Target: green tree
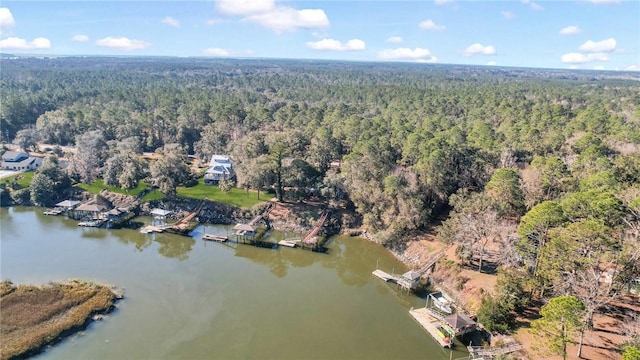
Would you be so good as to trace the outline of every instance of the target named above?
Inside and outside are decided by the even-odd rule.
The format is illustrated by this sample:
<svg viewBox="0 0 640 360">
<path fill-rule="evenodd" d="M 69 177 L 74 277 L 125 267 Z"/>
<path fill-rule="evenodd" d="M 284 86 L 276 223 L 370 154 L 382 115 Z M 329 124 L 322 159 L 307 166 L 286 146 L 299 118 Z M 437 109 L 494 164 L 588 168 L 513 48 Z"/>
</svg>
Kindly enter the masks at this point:
<svg viewBox="0 0 640 360">
<path fill-rule="evenodd" d="M 283 173 L 284 169 L 283 164 L 284 159 L 287 153 L 287 149 L 285 143 L 278 142 L 271 147 L 269 152 L 275 174 L 275 186 L 276 196 L 279 202 L 282 202 L 284 198 Z"/>
<path fill-rule="evenodd" d="M 32 202 L 37 205 L 44 206 L 49 206 L 55 199 L 57 195 L 55 184 L 49 177 L 42 173 L 37 173 L 33 175 L 31 184 L 29 188 L 30 190 L 30 198 Z"/>
<path fill-rule="evenodd" d="M 548 238 L 548 231 L 552 228 L 561 225 L 566 221 L 562 208 L 558 202 L 552 201 L 544 201 L 531 209 L 523 216 L 518 227 L 517 232 L 521 240 L 519 246 L 520 254 L 526 259 L 533 262 L 530 264 L 534 277 L 537 277 L 538 267 L 541 254 Z"/>
<path fill-rule="evenodd" d="M 545 345 L 540 350 L 551 355 L 561 355 L 563 359 L 567 359 L 567 344 L 574 341 L 573 340 L 580 330 L 585 309 L 583 304 L 575 297 L 571 295 L 566 295 L 550 299 L 548 303 L 542 307 L 540 313 L 542 318 L 532 321 L 531 326 L 533 334 L 542 340 Z"/>
<path fill-rule="evenodd" d="M 492 332 L 506 333 L 512 329 L 515 324 L 515 317 L 512 312 L 513 308 L 510 304 L 502 301 L 501 300 L 490 295 L 486 295 L 482 297 L 481 304 L 478 310 L 478 321 L 483 327 Z"/>
<path fill-rule="evenodd" d="M 503 168 L 495 170 L 490 180 L 485 187 L 485 191 L 494 201 L 494 206 L 501 216 L 521 216 L 525 209 L 524 202 L 524 195 L 520 186 L 520 177 L 516 169 L 510 168 Z"/>
</svg>

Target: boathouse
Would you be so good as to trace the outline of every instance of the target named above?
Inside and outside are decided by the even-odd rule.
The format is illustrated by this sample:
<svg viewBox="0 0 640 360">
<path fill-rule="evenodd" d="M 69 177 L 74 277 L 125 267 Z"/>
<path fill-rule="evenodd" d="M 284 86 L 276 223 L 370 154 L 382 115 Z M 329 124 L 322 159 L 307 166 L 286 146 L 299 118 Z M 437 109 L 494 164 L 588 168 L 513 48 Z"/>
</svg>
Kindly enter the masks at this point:
<svg viewBox="0 0 640 360">
<path fill-rule="evenodd" d="M 460 336 L 465 334 L 476 330 L 476 322 L 468 316 L 464 314 L 459 313 L 455 313 L 445 317 L 444 320 L 448 326 L 452 328 L 455 332 L 455 336 Z"/>
<path fill-rule="evenodd" d="M 103 205 L 97 204 L 83 204 L 75 208 L 74 212 L 77 218 L 84 218 L 97 219 L 101 218 L 102 212 L 107 208 Z"/>
<path fill-rule="evenodd" d="M 154 226 L 165 226 L 166 224 L 166 218 L 169 214 L 173 213 L 169 210 L 167 210 L 156 208 L 157 209 L 153 209 L 150 213 L 152 217 L 152 221 L 151 225 Z"/>
</svg>

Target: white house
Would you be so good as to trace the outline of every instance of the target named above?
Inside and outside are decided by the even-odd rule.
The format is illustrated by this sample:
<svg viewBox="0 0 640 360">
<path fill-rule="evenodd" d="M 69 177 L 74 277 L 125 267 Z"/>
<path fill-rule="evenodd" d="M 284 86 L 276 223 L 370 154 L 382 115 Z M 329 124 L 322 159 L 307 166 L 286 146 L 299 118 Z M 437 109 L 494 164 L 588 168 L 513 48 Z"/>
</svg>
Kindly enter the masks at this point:
<svg viewBox="0 0 640 360">
<path fill-rule="evenodd" d="M 9 170 L 35 170 L 40 166 L 42 162 L 42 158 L 38 157 L 34 157 L 24 152 L 10 151 L 6 151 L 2 156 L 2 164 L 1 162 L 2 169 Z"/>
<path fill-rule="evenodd" d="M 212 155 L 208 170 L 205 173 L 204 178 L 205 184 L 218 184 L 222 180 L 228 180 L 233 178 L 235 174 L 233 168 L 232 163 L 228 155 Z"/>
</svg>

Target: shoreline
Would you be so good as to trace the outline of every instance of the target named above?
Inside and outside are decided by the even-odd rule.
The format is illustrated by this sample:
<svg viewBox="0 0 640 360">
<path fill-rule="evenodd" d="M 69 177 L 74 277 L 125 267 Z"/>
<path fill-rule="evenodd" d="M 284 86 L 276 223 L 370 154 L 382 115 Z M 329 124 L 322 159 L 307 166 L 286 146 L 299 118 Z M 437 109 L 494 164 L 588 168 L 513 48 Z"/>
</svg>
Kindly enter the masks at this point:
<svg viewBox="0 0 640 360">
<path fill-rule="evenodd" d="M 23 284 L 15 285 L 9 281 L 2 281 L 0 303 L 3 309 L 2 326 L 2 338 L 0 359 L 24 359 L 41 353 L 51 346 L 59 343 L 65 339 L 85 329 L 95 321 L 102 320 L 104 316 L 113 312 L 116 308 L 116 303 L 125 297 L 123 291 L 112 286 L 84 280 L 69 280 L 65 282 L 58 282 L 40 286 Z"/>
</svg>

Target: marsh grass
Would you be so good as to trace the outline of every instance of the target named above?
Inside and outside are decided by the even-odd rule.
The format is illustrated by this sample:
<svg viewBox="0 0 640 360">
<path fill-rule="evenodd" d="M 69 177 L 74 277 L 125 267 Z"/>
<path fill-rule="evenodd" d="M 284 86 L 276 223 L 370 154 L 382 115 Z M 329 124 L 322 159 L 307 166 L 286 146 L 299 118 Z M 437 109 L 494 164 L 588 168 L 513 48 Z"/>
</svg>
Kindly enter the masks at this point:
<svg viewBox="0 0 640 360">
<path fill-rule="evenodd" d="M 116 294 L 108 287 L 90 282 L 74 280 L 66 283 L 56 283 L 40 287 L 28 285 L 14 285 L 8 281 L 2 282 L 0 289 L 0 310 L 2 315 L 0 319 L 0 333 L 2 340 L 0 344 L 0 359 L 22 358 L 37 353 L 47 345 L 58 341 L 63 337 L 83 328 L 89 323 L 94 314 L 107 312 L 112 309 L 117 298 Z"/>
</svg>

